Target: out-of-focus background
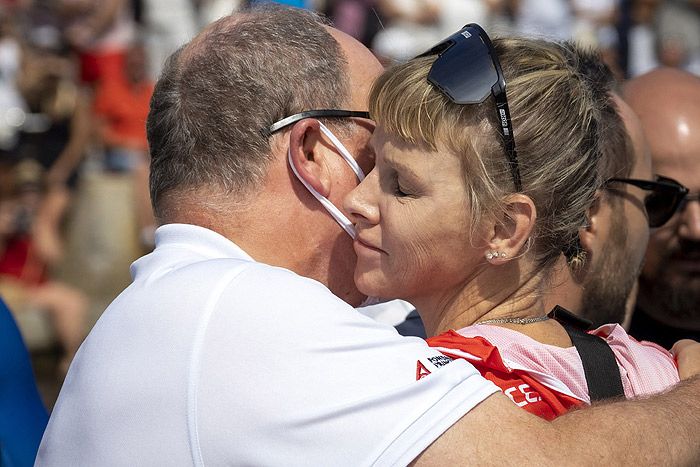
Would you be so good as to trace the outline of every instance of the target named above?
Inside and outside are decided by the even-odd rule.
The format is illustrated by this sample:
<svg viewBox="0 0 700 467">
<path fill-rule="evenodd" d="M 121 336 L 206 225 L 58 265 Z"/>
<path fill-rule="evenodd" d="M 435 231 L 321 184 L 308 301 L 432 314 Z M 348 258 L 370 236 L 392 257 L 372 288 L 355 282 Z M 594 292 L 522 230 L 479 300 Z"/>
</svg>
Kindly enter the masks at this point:
<svg viewBox="0 0 700 467">
<path fill-rule="evenodd" d="M 12 310 L 31 354 L 43 401 L 51 409 L 73 354 L 109 302 L 129 283 L 129 264 L 153 248 L 154 223 L 148 197 L 148 151 L 144 128 L 152 86 L 166 57 L 208 23 L 251 2 L 231 0 L 0 0 L 0 294 Z M 621 79 L 639 75 L 661 65 L 679 67 L 700 75 L 700 0 L 294 0 L 277 2 L 317 10 L 331 17 L 336 26 L 361 40 L 388 64 L 420 53 L 469 22 L 477 22 L 493 35 L 512 33 L 573 40 L 600 50 Z"/>
</svg>

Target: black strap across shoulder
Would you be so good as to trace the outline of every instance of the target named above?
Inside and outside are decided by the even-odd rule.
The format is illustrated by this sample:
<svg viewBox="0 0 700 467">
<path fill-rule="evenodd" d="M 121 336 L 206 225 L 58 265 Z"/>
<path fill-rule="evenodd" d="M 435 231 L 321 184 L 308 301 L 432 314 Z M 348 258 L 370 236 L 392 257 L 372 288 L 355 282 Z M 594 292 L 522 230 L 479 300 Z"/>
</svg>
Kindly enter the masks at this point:
<svg viewBox="0 0 700 467">
<path fill-rule="evenodd" d="M 586 332 L 591 326 L 591 322 L 574 315 L 562 307 L 556 306 L 548 316 L 556 320 L 564 327 L 581 358 L 591 402 L 617 397 L 624 396 L 624 391 L 620 374 L 613 351 L 604 339 Z"/>
</svg>

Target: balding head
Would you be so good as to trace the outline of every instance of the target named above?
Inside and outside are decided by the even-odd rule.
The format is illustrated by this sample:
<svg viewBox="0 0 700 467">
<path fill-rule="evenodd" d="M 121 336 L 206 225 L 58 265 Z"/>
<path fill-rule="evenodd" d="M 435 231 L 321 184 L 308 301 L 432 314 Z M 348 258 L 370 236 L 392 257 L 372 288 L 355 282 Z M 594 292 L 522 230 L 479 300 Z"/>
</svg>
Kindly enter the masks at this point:
<svg viewBox="0 0 700 467">
<path fill-rule="evenodd" d="M 700 78 L 680 70 L 667 68 L 660 68 L 630 81 L 624 86 L 624 97 L 640 118 L 651 149 L 656 172 L 674 177 L 666 170 L 679 171 L 694 171 L 700 175 L 700 156 L 697 151 L 700 146 Z M 700 189 L 700 180 L 696 180 L 696 186 L 688 186 L 696 190 Z M 682 182 L 692 182 L 678 179 Z"/>
<path fill-rule="evenodd" d="M 225 17 L 210 25 L 189 43 L 170 57 L 155 88 L 147 124 L 151 156 L 151 196 L 155 212 L 163 222 L 174 221 L 168 213 L 184 196 L 191 198 L 193 193 L 204 193 L 202 201 L 211 204 L 223 200 L 243 200 L 261 184 L 272 156 L 271 138 L 259 132 L 280 119 L 307 109 L 344 108 L 350 99 L 347 59 L 320 17 L 308 11 L 270 6 Z"/>
</svg>

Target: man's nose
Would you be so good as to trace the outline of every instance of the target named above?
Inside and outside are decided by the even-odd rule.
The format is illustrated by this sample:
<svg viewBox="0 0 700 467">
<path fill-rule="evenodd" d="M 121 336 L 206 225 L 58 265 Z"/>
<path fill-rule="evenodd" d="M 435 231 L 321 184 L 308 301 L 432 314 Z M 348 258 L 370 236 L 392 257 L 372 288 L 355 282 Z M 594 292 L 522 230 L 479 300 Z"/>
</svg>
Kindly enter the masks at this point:
<svg viewBox="0 0 700 467">
<path fill-rule="evenodd" d="M 681 216 L 678 234 L 683 238 L 696 241 L 700 241 L 700 198 L 699 194 L 694 194 L 687 197 L 681 212 Z"/>
</svg>

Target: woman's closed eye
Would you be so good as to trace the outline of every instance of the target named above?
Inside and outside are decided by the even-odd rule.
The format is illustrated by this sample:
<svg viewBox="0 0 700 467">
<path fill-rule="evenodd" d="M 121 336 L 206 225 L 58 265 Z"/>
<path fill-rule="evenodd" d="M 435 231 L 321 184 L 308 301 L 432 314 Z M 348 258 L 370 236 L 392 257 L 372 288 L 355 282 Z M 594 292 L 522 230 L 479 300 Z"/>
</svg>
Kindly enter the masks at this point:
<svg viewBox="0 0 700 467">
<path fill-rule="evenodd" d="M 394 172 L 391 177 L 391 186 L 390 184 L 391 191 L 395 196 L 400 198 L 411 197 L 415 195 L 415 190 L 410 187 L 410 185 L 401 180 L 398 174 Z"/>
<path fill-rule="evenodd" d="M 408 191 L 408 189 L 404 189 L 401 185 L 397 178 L 395 183 L 394 194 L 399 197 L 406 197 L 411 195 Z"/>
<path fill-rule="evenodd" d="M 411 174 L 406 174 L 402 168 L 398 170 L 390 164 L 378 163 L 380 178 L 380 183 L 384 192 L 397 198 L 414 198 L 418 196 L 420 190 L 418 190 L 416 184 L 412 179 Z"/>
</svg>

